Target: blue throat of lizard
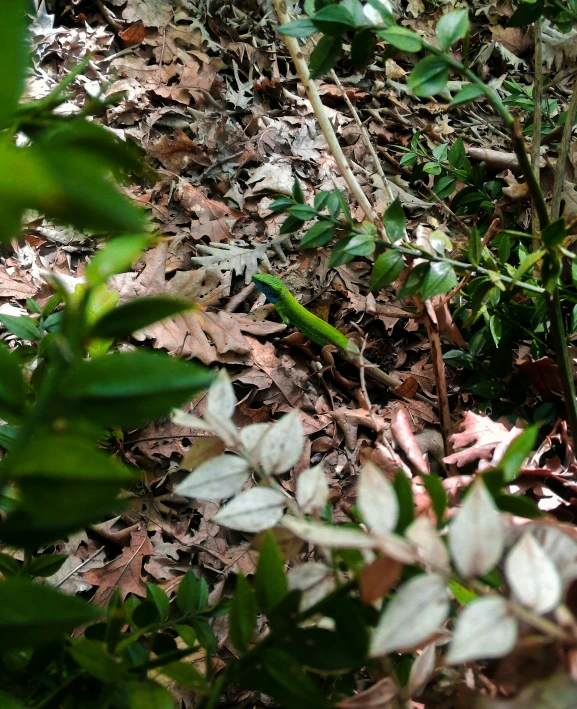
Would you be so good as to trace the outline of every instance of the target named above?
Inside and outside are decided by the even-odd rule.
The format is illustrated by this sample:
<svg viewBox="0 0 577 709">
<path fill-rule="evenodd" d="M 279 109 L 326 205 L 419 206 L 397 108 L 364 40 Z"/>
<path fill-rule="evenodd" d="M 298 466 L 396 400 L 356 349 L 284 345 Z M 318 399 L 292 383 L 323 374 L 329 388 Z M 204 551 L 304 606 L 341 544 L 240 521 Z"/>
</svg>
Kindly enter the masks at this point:
<svg viewBox="0 0 577 709">
<path fill-rule="evenodd" d="M 254 282 L 259 290 L 264 294 L 268 301 L 274 304 L 280 300 L 280 295 L 277 294 L 274 289 L 267 284 L 256 280 Z"/>
</svg>

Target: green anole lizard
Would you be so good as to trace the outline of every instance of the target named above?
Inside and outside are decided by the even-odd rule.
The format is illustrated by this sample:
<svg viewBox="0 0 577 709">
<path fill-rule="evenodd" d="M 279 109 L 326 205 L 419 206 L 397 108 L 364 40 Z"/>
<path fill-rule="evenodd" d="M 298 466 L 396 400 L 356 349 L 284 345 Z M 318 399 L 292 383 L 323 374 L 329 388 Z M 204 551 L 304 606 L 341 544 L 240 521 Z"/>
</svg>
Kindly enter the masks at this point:
<svg viewBox="0 0 577 709">
<path fill-rule="evenodd" d="M 281 279 L 268 274 L 255 274 L 253 280 L 259 290 L 263 292 L 269 302 L 273 303 L 283 322 L 293 326 L 313 342 L 321 346 L 334 345 L 343 358 L 357 366 L 361 366 L 361 359 L 360 352 L 356 344 L 337 329 L 312 313 L 298 303 Z M 363 358 L 362 364 L 366 367 L 366 375 L 392 389 L 396 389 L 402 384 L 401 380 L 387 374 Z"/>
</svg>

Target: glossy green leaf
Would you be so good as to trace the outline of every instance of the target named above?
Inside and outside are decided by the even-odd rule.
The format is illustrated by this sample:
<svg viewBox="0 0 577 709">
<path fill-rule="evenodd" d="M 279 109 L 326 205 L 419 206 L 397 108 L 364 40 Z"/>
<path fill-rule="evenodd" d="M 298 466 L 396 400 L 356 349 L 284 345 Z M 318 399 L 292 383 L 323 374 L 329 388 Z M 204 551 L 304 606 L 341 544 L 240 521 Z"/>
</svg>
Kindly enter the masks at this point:
<svg viewBox="0 0 577 709">
<path fill-rule="evenodd" d="M 5 553 L 0 553 L 0 573 L 7 577 L 16 575 L 20 572 L 23 562 Z"/>
<path fill-rule="evenodd" d="M 537 519 L 544 516 L 537 504 L 534 500 L 523 495 L 512 495 L 502 494 L 495 497 L 495 502 L 499 510 L 521 517 L 532 519 Z"/>
<path fill-rule="evenodd" d="M 44 584 L 39 584 L 23 578 L 14 577 L 0 582 L 0 647 L 2 651 L 35 647 L 58 639 L 79 626 L 97 619 L 102 616 L 102 610 L 96 606 L 74 597 L 65 595 Z"/>
<path fill-rule="evenodd" d="M 9 126 L 23 90 L 29 62 L 28 49 L 28 36 L 26 12 L 30 9 L 28 3 L 24 0 L 4 0 L 2 4 L 2 19 L 0 25 L 0 64 L 3 68 L 0 75 L 0 130 Z"/>
<path fill-rule="evenodd" d="M 469 237 L 469 244 L 467 254 L 470 262 L 475 266 L 479 265 L 481 257 L 481 238 L 478 229 L 475 224 L 471 229 L 471 233 Z"/>
<path fill-rule="evenodd" d="M 536 0 L 536 2 L 520 2 L 519 5 L 513 14 L 509 19 L 507 23 L 507 27 L 522 27 L 530 25 L 537 21 L 543 14 L 545 4 L 543 0 Z"/>
<path fill-rule="evenodd" d="M 395 531 L 395 533 L 402 535 L 407 528 L 415 520 L 415 507 L 411 483 L 404 471 L 399 471 L 395 476 L 393 483 L 394 489 L 397 497 L 399 509 L 399 515 Z"/>
<path fill-rule="evenodd" d="M 518 477 L 521 466 L 535 448 L 539 428 L 539 424 L 534 424 L 526 429 L 510 443 L 498 467 L 503 471 L 505 483 L 509 483 Z"/>
<path fill-rule="evenodd" d="M 329 72 L 335 65 L 342 54 L 342 40 L 338 37 L 324 36 L 318 43 L 311 55 L 310 60 L 310 70 L 312 78 L 317 78 Z"/>
<path fill-rule="evenodd" d="M 330 221 L 319 221 L 310 228 L 300 242 L 300 248 L 314 248 L 327 245 L 335 235 L 335 227 Z"/>
<path fill-rule="evenodd" d="M 305 195 L 301 184 L 299 180 L 295 178 L 292 189 L 292 196 L 295 202 L 299 204 L 305 204 Z"/>
<path fill-rule="evenodd" d="M 390 44 L 400 50 L 412 53 L 419 52 L 422 47 L 422 39 L 416 32 L 404 27 L 396 25 L 377 32 L 378 36 L 385 40 Z"/>
<path fill-rule="evenodd" d="M 565 240 L 567 235 L 565 219 L 563 218 L 559 218 L 545 227 L 541 234 L 542 241 L 545 247 L 552 248 L 561 245 Z"/>
<path fill-rule="evenodd" d="M 371 276 L 370 289 L 373 292 L 377 291 L 393 282 L 398 278 L 405 266 L 402 255 L 398 251 L 392 250 L 388 250 L 377 257 L 374 264 Z"/>
<path fill-rule="evenodd" d="M 289 215 L 285 220 L 282 225 L 279 232 L 281 234 L 289 234 L 297 231 L 301 229 L 304 225 L 304 221 L 293 216 Z"/>
<path fill-rule="evenodd" d="M 315 218 L 317 214 L 317 210 L 313 207 L 306 204 L 295 204 L 288 209 L 289 214 L 303 221 L 311 220 Z"/>
<path fill-rule="evenodd" d="M 420 97 L 429 97 L 439 93 L 444 89 L 449 78 L 449 72 L 446 63 L 442 58 L 434 56 L 427 56 L 419 61 L 410 74 L 407 85 L 414 95 Z"/>
<path fill-rule="evenodd" d="M 450 106 L 455 106 L 464 104 L 475 100 L 484 94 L 483 88 L 475 84 L 465 84 L 457 93 L 451 101 Z"/>
<path fill-rule="evenodd" d="M 443 294 L 448 292 L 457 285 L 457 278 L 454 270 L 450 263 L 442 262 L 431 263 L 430 268 L 423 282 L 421 294 L 423 300 L 428 300 L 437 295 Z"/>
<path fill-rule="evenodd" d="M 0 343 L 0 416 L 6 420 L 11 420 L 14 416 L 19 417 L 26 411 L 26 387 L 17 355 L 9 351 L 5 345 Z"/>
<path fill-rule="evenodd" d="M 206 604 L 208 600 L 208 588 L 204 579 L 198 579 L 192 570 L 189 570 L 182 580 L 178 588 L 177 595 L 177 604 L 179 608 L 184 615 L 188 615 L 203 608 Z"/>
<path fill-rule="evenodd" d="M 377 41 L 374 32 L 369 29 L 364 29 L 356 33 L 351 46 L 351 60 L 354 70 L 359 73 L 364 73 L 367 66 L 373 58 Z"/>
<path fill-rule="evenodd" d="M 429 271 L 430 266 L 428 262 L 418 264 L 412 269 L 401 287 L 397 295 L 397 299 L 402 299 L 415 294 L 421 290 L 424 281 Z"/>
<path fill-rule="evenodd" d="M 322 9 L 310 18 L 315 27 L 324 34 L 335 37 L 339 37 L 350 29 L 356 26 L 355 20 L 350 11 L 341 5 L 328 5 Z"/>
<path fill-rule="evenodd" d="M 236 650 L 240 653 L 245 653 L 247 650 L 256 630 L 257 618 L 257 604 L 255 594 L 249 583 L 243 575 L 239 574 L 237 578 L 235 593 L 233 598 L 229 621 L 229 634 L 232 642 Z"/>
<path fill-rule="evenodd" d="M 138 234 L 118 237 L 108 242 L 104 248 L 96 252 L 90 261 L 86 269 L 86 277 L 89 285 L 96 286 L 107 281 L 111 276 L 128 270 L 132 265 L 134 261 L 151 242 L 151 236 L 146 234 Z"/>
<path fill-rule="evenodd" d="M 439 20 L 436 27 L 436 33 L 441 49 L 445 51 L 449 50 L 456 41 L 465 37 L 469 30 L 468 10 L 463 9 L 449 12 L 443 15 Z"/>
<path fill-rule="evenodd" d="M 0 321 L 4 327 L 15 335 L 20 339 L 30 341 L 34 341 L 40 338 L 40 332 L 37 320 L 34 319 L 27 316 L 20 316 L 22 317 L 0 314 Z"/>
<path fill-rule="evenodd" d="M 384 23 L 388 25 L 394 23 L 394 19 L 386 3 L 381 0 L 368 0 L 367 4 L 371 6 L 379 12 Z"/>
<path fill-rule="evenodd" d="M 160 620 L 164 621 L 168 618 L 170 610 L 170 600 L 164 590 L 156 584 L 148 582 L 146 584 L 147 599 L 155 604 Z"/>
<path fill-rule="evenodd" d="M 421 477 L 428 493 L 437 519 L 438 525 L 442 525 L 448 501 L 447 495 L 441 479 L 438 475 L 431 473 L 433 474 L 426 475 L 422 474 Z"/>
<path fill-rule="evenodd" d="M 72 367 L 66 380 L 62 382 L 62 397 L 71 413 L 85 417 L 96 423 L 107 426 L 136 424 L 155 419 L 168 414 L 171 409 L 191 400 L 196 394 L 208 387 L 216 376 L 204 366 L 151 352 L 139 351 L 109 355 L 90 361 L 84 361 Z"/>
<path fill-rule="evenodd" d="M 270 611 L 281 602 L 288 592 L 288 583 L 284 568 L 284 560 L 281 555 L 273 533 L 268 531 L 261 549 L 255 577 L 255 591 L 261 610 L 266 613 Z"/>
<path fill-rule="evenodd" d="M 541 282 L 546 291 L 551 294 L 555 292 L 558 286 L 562 268 L 562 264 L 561 260 L 557 254 L 553 252 L 549 252 L 544 255 L 541 270 Z"/>
<path fill-rule="evenodd" d="M 384 224 L 387 235 L 391 242 L 395 242 L 403 238 L 406 228 L 406 219 L 402 205 L 398 197 L 387 207 L 384 216 Z"/>
<path fill-rule="evenodd" d="M 281 196 L 274 200 L 268 207 L 273 213 L 277 213 L 286 211 L 287 209 L 295 204 L 295 200 L 291 197 Z"/>
<path fill-rule="evenodd" d="M 195 304 L 191 301 L 163 296 L 151 296 L 131 300 L 111 310 L 97 320 L 87 336 L 94 338 L 112 338 L 117 339 L 125 337 L 156 322 L 166 319 L 195 308 Z"/>
<path fill-rule="evenodd" d="M 26 566 L 26 572 L 32 576 L 45 578 L 54 575 L 62 566 L 68 557 L 68 554 L 43 554 L 35 558 Z"/>
<path fill-rule="evenodd" d="M 317 29 L 314 23 L 309 18 L 302 18 L 289 23 L 280 25 L 277 30 L 280 34 L 293 37 L 302 38 L 308 37 L 316 33 Z"/>
<path fill-rule="evenodd" d="M 100 642 L 83 638 L 73 643 L 68 652 L 78 665 L 88 674 L 105 683 L 117 682 L 125 673 L 122 668 L 107 651 L 104 644 Z"/>
</svg>

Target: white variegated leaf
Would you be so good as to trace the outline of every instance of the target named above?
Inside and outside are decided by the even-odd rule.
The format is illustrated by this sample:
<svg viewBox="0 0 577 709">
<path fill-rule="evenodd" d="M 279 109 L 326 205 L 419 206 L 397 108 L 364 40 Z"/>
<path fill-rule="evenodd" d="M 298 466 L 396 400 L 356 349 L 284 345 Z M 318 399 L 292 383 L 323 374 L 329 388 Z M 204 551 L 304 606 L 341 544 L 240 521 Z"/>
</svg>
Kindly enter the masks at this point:
<svg viewBox="0 0 577 709">
<path fill-rule="evenodd" d="M 287 576 L 288 585 L 290 590 L 299 590 L 302 592 L 301 605 L 301 610 L 305 610 L 313 606 L 334 590 L 335 586 L 335 580 L 333 570 L 324 564 L 319 562 L 307 562 L 290 570 Z"/>
<path fill-rule="evenodd" d="M 177 486 L 176 492 L 184 496 L 204 500 L 220 500 L 228 498 L 240 491 L 249 478 L 250 474 L 250 466 L 246 460 L 238 456 L 224 454 L 212 458 L 201 465 Z"/>
<path fill-rule="evenodd" d="M 287 498 L 281 493 L 270 488 L 260 487 L 255 487 L 240 494 L 217 512 L 211 520 L 223 526 L 240 531 L 249 532 L 261 532 L 274 526 L 282 519 L 284 507 L 287 503 Z"/>
<path fill-rule="evenodd" d="M 482 479 L 477 478 L 459 511 L 449 527 L 449 546 L 452 558 L 459 573 L 466 578 L 482 576 L 492 570 L 501 558 L 504 545 L 504 532 L 498 510 Z"/>
<path fill-rule="evenodd" d="M 372 640 L 370 653 L 372 657 L 379 657 L 394 651 L 404 651 L 422 644 L 440 630 L 449 613 L 449 601 L 444 579 L 436 574 L 424 574 L 413 578 L 403 585 L 385 610 L 378 623 Z"/>
<path fill-rule="evenodd" d="M 503 657 L 513 650 L 517 639 L 518 631 L 517 620 L 510 615 L 506 598 L 498 596 L 487 596 L 473 601 L 465 607 L 458 618 L 453 638 L 446 659 L 448 664 L 459 664 L 475 660 L 497 658 Z"/>
<path fill-rule="evenodd" d="M 505 568 L 507 580 L 515 596 L 518 601 L 538 614 L 545 614 L 555 609 L 561 600 L 562 592 L 562 584 L 560 576 L 554 564 L 530 532 L 526 532 L 508 554 L 505 563 Z"/>
<path fill-rule="evenodd" d="M 379 549 L 387 556 L 404 564 L 414 564 L 418 558 L 415 550 L 412 545 L 402 537 L 398 535 L 390 533 L 388 534 L 383 533 L 371 535 L 375 541 L 374 547 Z"/>
<path fill-rule="evenodd" d="M 416 546 L 418 557 L 424 565 L 440 571 L 448 571 L 450 567 L 450 563 L 448 551 L 441 540 L 435 527 L 429 517 L 425 516 L 420 516 L 409 526 L 405 532 L 405 537 Z"/>
<path fill-rule="evenodd" d="M 374 539 L 360 530 L 331 526 L 319 523 L 302 520 L 287 514 L 282 521 L 282 525 L 289 530 L 296 536 L 310 543 L 326 547 L 357 549 L 370 549 L 375 548 L 379 545 Z"/>
<path fill-rule="evenodd" d="M 244 427 L 240 432 L 240 440 L 244 449 L 256 463 L 261 464 L 256 453 L 259 445 L 264 435 L 268 432 L 270 428 L 269 424 L 263 423 L 257 423 Z"/>
<path fill-rule="evenodd" d="M 317 510 L 323 509 L 327 502 L 329 494 L 329 488 L 327 480 L 321 463 L 319 465 L 309 468 L 300 473 L 297 479 L 296 488 L 296 499 L 299 506 L 305 514 L 310 514 Z"/>
<path fill-rule="evenodd" d="M 215 419 L 231 419 L 237 402 L 233 387 L 225 370 L 224 369 L 219 372 L 217 379 L 211 385 L 208 391 L 206 411 L 210 418 Z"/>
<path fill-rule="evenodd" d="M 269 429 L 262 438 L 256 452 L 264 471 L 269 475 L 278 475 L 286 472 L 292 468 L 301 457 L 304 445 L 304 433 L 300 413 L 295 410 L 283 417 Z"/>
<path fill-rule="evenodd" d="M 393 486 L 378 467 L 369 462 L 362 466 L 359 478 L 358 487 L 358 505 L 363 519 L 371 532 L 380 533 L 388 533 L 394 529 L 398 521 L 399 509 L 397 497 Z"/>
</svg>

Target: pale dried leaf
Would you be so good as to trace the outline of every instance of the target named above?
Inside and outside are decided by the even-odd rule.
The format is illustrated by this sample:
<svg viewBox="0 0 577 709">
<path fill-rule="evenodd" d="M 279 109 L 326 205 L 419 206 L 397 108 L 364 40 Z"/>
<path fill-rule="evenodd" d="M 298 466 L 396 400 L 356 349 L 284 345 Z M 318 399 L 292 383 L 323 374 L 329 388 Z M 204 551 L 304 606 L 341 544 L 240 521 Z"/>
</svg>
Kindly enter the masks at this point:
<svg viewBox="0 0 577 709">
<path fill-rule="evenodd" d="M 244 458 L 228 454 L 224 454 L 215 457 L 202 464 L 176 487 L 176 493 L 187 497 L 205 500 L 213 500 L 217 501 L 229 498 L 241 490 L 250 477 L 250 465 Z"/>
<path fill-rule="evenodd" d="M 450 565 L 449 555 L 446 547 L 441 540 L 435 526 L 428 516 L 421 516 L 414 521 L 407 529 L 405 533 L 406 539 L 414 544 L 417 550 L 418 557 L 423 564 L 436 570 L 449 571 Z"/>
<path fill-rule="evenodd" d="M 459 664 L 473 660 L 503 657 L 514 648 L 518 633 L 517 620 L 509 613 L 507 600 L 499 596 L 488 596 L 473 601 L 464 608 L 457 621 L 453 639 L 446 660 L 447 664 Z"/>
<path fill-rule="evenodd" d="M 378 533 L 388 533 L 394 529 L 398 520 L 399 510 L 397 497 L 393 486 L 380 469 L 372 463 L 368 462 L 362 468 L 359 476 L 358 489 L 358 504 L 361 515 L 371 532 Z"/>
<path fill-rule="evenodd" d="M 287 503 L 287 499 L 282 493 L 270 488 L 256 487 L 242 493 L 217 512 L 211 520 L 222 526 L 245 532 L 261 532 L 274 526 L 282 519 L 284 507 Z"/>
<path fill-rule="evenodd" d="M 432 677 L 434 673 L 436 662 L 436 644 L 433 642 L 426 646 L 412 665 L 408 683 L 408 690 L 411 697 L 417 697 L 421 693 Z"/>
<path fill-rule="evenodd" d="M 403 585 L 386 609 L 379 621 L 372 640 L 370 652 L 372 657 L 378 657 L 394 651 L 403 651 L 420 645 L 440 630 L 448 615 L 450 606 L 444 579 L 436 574 L 424 574 L 413 578 Z"/>
<path fill-rule="evenodd" d="M 462 506 L 451 523 L 449 529 L 449 546 L 452 558 L 460 574 L 467 578 L 482 576 L 490 571 L 498 562 L 502 555 L 504 544 L 504 533 L 500 517 L 494 502 L 480 477 L 474 483 Z"/>
<path fill-rule="evenodd" d="M 304 445 L 304 433 L 300 413 L 296 410 L 284 416 L 266 432 L 254 453 L 257 457 L 265 472 L 269 475 L 278 475 L 288 471 L 297 463 L 301 456 Z"/>
<path fill-rule="evenodd" d="M 264 263 L 270 271 L 271 267 L 266 251 L 266 246 L 260 244 L 251 249 L 232 243 L 212 243 L 208 246 L 199 244 L 197 248 L 202 253 L 208 255 L 191 258 L 193 262 L 205 267 L 212 266 L 217 266 L 223 271 L 230 271 L 237 275 L 244 275 L 246 284 L 250 283 L 253 276 L 260 271 L 260 264 Z"/>
<path fill-rule="evenodd" d="M 357 549 L 370 549 L 377 546 L 375 540 L 360 530 L 340 527 L 336 527 L 314 522 L 310 522 L 287 515 L 282 519 L 282 525 L 288 529 L 298 537 L 310 543 L 327 547 Z"/>
<path fill-rule="evenodd" d="M 299 474 L 296 485 L 296 499 L 299 506 L 305 514 L 311 514 L 315 511 L 323 509 L 327 502 L 329 494 L 329 486 L 321 463 L 319 465 L 306 469 Z"/>
<path fill-rule="evenodd" d="M 388 709 L 393 706 L 392 703 L 399 691 L 399 687 L 393 679 L 389 677 L 385 677 L 368 689 L 348 698 L 343 700 L 336 705 L 340 709 Z"/>
<path fill-rule="evenodd" d="M 545 614 L 555 609 L 561 600 L 562 590 L 561 579 L 552 561 L 545 553 L 544 549 L 535 539 L 531 533 L 527 531 L 509 553 L 505 562 L 505 569 L 507 580 L 517 600 L 538 614 Z"/>
<path fill-rule="evenodd" d="M 224 418 L 229 419 L 233 416 L 236 404 L 236 396 L 226 370 L 222 369 L 219 373 L 217 378 L 211 385 L 208 392 L 207 399 L 206 413 L 212 418 L 219 420 Z"/>
<path fill-rule="evenodd" d="M 484 460 L 489 460 L 492 466 L 496 466 L 501 460 L 508 446 L 512 440 L 522 433 L 522 429 L 515 427 L 509 430 L 503 423 L 494 421 L 488 416 L 476 414 L 471 411 L 466 411 L 461 426 L 461 430 L 451 436 L 454 449 L 463 448 L 442 460 L 447 464 L 461 467 L 479 459 Z"/>
<path fill-rule="evenodd" d="M 471 709 L 573 709 L 577 704 L 577 685 L 572 677 L 568 674 L 557 674 L 543 681 L 530 683 L 513 699 L 499 699 L 479 694 L 475 696 Z"/>
</svg>

